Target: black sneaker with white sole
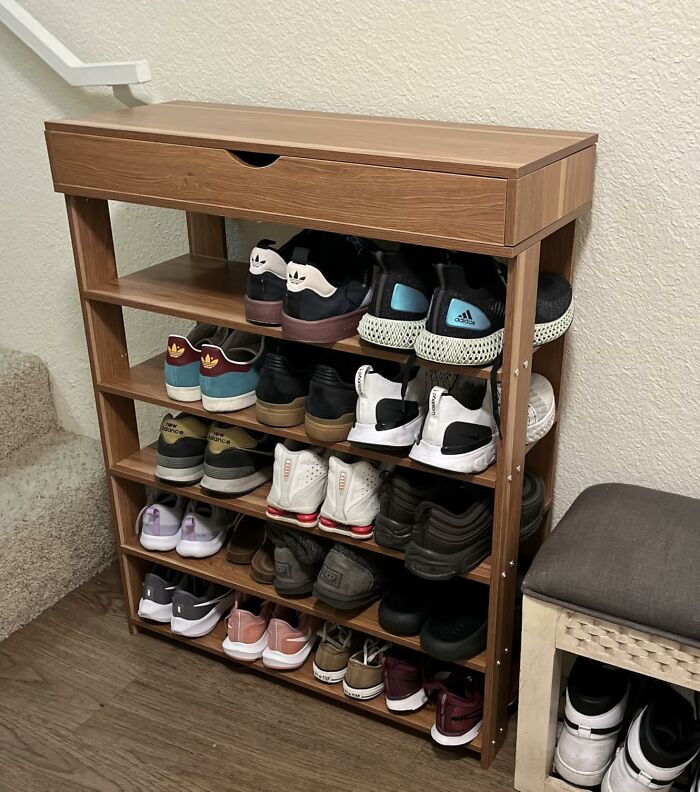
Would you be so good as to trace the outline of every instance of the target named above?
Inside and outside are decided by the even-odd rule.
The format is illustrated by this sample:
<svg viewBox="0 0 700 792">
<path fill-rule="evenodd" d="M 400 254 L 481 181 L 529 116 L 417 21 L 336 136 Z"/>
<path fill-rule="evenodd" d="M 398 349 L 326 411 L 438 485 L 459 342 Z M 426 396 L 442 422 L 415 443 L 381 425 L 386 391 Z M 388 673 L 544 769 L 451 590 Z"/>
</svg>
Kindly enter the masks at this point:
<svg viewBox="0 0 700 792">
<path fill-rule="evenodd" d="M 360 238 L 319 232 L 308 246 L 296 246 L 287 268 L 287 286 L 281 322 L 284 334 L 287 339 L 313 343 L 331 343 L 353 335 L 362 316 L 366 312 L 371 296 L 371 281 L 376 260 L 369 244 Z"/>
<path fill-rule="evenodd" d="M 144 577 L 143 590 L 138 609 L 138 615 L 142 618 L 161 623 L 170 623 L 172 615 L 172 601 L 176 589 L 183 579 L 183 573 L 160 565 L 155 565 Z"/>
<path fill-rule="evenodd" d="M 372 287 L 372 299 L 367 313 L 362 318 L 358 327 L 359 336 L 370 343 L 390 348 L 412 349 L 419 333 L 423 329 L 435 283 L 435 275 L 430 265 L 433 254 L 427 253 L 430 249 L 403 245 L 400 251 L 379 251 L 376 255 L 378 264 Z"/>
<path fill-rule="evenodd" d="M 233 604 L 235 597 L 235 591 L 219 584 L 190 576 L 185 576 L 173 594 L 172 605 L 171 632 L 186 637 L 200 637 L 209 634 Z"/>
<path fill-rule="evenodd" d="M 240 495 L 251 491 L 272 478 L 272 470 L 274 450 L 277 440 L 273 436 L 253 431 L 248 431 L 238 427 L 215 423 L 211 426 L 208 436 L 201 483 L 202 488 L 221 495 Z"/>
<path fill-rule="evenodd" d="M 505 316 L 506 286 L 496 261 L 490 257 L 473 254 L 450 254 L 446 262 L 440 262 L 435 265 L 439 283 L 433 294 L 429 312 L 423 329 L 416 339 L 415 350 L 419 357 L 436 362 L 459 365 L 483 365 L 493 362 L 502 351 Z"/>
<path fill-rule="evenodd" d="M 168 414 L 162 419 L 157 447 L 157 464 L 154 475 L 161 480 L 176 484 L 189 485 L 197 482 L 202 478 L 204 458 L 210 422 L 183 413 L 176 416 Z"/>
</svg>

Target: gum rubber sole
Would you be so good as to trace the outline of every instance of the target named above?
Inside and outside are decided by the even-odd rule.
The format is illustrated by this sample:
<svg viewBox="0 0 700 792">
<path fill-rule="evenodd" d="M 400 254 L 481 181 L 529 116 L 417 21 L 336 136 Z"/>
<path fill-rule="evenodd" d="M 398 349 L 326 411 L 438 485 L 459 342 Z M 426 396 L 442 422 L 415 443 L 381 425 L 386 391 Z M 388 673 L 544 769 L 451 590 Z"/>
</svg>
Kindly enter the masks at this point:
<svg viewBox="0 0 700 792">
<path fill-rule="evenodd" d="M 275 326 L 279 326 L 281 323 L 283 308 L 283 301 L 270 301 L 254 300 L 245 295 L 244 301 L 245 307 L 245 315 L 247 320 L 254 323 Z"/>
<path fill-rule="evenodd" d="M 287 404 L 278 404 L 270 403 L 258 400 L 255 404 L 256 417 L 259 422 L 268 426 L 279 427 L 283 428 L 295 426 L 304 422 L 305 416 L 306 397 L 301 396 Z"/>
<path fill-rule="evenodd" d="M 352 312 L 322 320 L 310 321 L 294 318 L 283 312 L 281 322 L 284 337 L 290 340 L 312 343 L 332 343 L 355 335 L 359 321 L 366 312 L 368 308 L 361 308 Z"/>
<path fill-rule="evenodd" d="M 341 442 L 347 439 L 349 433 L 352 428 L 354 420 L 354 413 L 349 413 L 344 415 L 337 419 L 323 419 L 312 416 L 307 412 L 304 420 L 306 433 L 313 439 L 325 442 Z"/>
</svg>

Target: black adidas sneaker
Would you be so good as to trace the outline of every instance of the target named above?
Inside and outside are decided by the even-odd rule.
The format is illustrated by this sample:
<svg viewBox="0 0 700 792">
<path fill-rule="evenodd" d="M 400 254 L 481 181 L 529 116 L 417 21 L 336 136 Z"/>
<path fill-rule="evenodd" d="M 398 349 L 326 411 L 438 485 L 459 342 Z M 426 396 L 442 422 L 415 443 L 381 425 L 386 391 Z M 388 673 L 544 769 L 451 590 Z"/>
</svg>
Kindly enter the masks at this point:
<svg viewBox="0 0 700 792">
<path fill-rule="evenodd" d="M 412 349 L 419 333 L 423 329 L 436 279 L 431 265 L 435 255 L 430 249 L 404 245 L 401 250 L 396 252 L 381 251 L 377 253 L 378 266 L 372 286 L 372 299 L 367 313 L 362 318 L 358 327 L 359 336 L 370 343 L 392 348 Z"/>
<path fill-rule="evenodd" d="M 251 252 L 245 299 L 245 314 L 248 321 L 269 325 L 280 325 L 287 280 L 287 262 L 291 258 L 294 248 L 299 245 L 309 245 L 316 231 L 304 230 L 297 234 L 278 249 L 274 248 L 275 241 L 267 239 L 260 240 Z"/>
<path fill-rule="evenodd" d="M 267 352 L 256 388 L 256 418 L 264 425 L 279 427 L 290 427 L 303 423 L 310 383 L 319 351 L 302 345 L 283 341 L 272 345 L 272 351 Z"/>
<path fill-rule="evenodd" d="M 447 261 L 436 264 L 439 286 L 434 290 L 431 305 L 425 325 L 415 342 L 416 353 L 422 358 L 436 362 L 459 365 L 483 365 L 493 362 L 502 351 L 505 316 L 506 285 L 493 258 L 474 254 L 449 254 Z"/>
<path fill-rule="evenodd" d="M 339 442 L 345 440 L 354 423 L 356 406 L 358 397 L 355 385 L 355 373 L 364 362 L 363 358 L 345 354 L 331 353 L 327 359 L 316 366 L 310 383 L 308 397 L 306 403 L 305 428 L 309 437 L 325 442 Z"/>
<path fill-rule="evenodd" d="M 376 261 L 369 244 L 359 238 L 319 232 L 314 236 L 310 245 L 295 247 L 292 258 L 287 267 L 287 286 L 281 322 L 285 337 L 292 340 L 316 343 L 331 343 L 353 335 L 362 316 L 366 312 L 371 296 L 371 279 Z"/>
</svg>

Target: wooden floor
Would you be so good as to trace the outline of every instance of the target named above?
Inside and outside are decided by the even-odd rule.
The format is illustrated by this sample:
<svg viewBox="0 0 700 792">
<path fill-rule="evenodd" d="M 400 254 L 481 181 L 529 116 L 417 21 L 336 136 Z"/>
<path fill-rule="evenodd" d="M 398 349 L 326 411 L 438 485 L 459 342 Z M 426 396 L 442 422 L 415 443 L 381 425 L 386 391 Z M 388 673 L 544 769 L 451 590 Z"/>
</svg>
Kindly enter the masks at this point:
<svg viewBox="0 0 700 792">
<path fill-rule="evenodd" d="M 489 773 L 481 770 L 476 759 L 464 753 L 440 749 L 430 741 L 234 666 L 149 635 L 131 636 L 126 628 L 116 567 L 112 567 L 55 605 L 32 623 L 0 644 L 0 792 L 263 792 L 309 792 L 312 788 L 340 792 L 428 792 L 504 792 L 512 789 L 514 728 Z"/>
</svg>

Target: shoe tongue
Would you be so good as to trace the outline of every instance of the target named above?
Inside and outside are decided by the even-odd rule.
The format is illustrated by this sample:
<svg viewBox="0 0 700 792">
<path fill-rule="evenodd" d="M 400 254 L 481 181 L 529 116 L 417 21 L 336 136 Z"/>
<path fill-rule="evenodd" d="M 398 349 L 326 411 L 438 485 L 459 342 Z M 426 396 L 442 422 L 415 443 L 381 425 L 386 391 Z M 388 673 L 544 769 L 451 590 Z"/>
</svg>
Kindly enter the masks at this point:
<svg viewBox="0 0 700 792">
<path fill-rule="evenodd" d="M 444 262 L 437 262 L 435 266 L 440 287 L 444 289 L 459 291 L 467 288 L 467 285 L 463 269 L 457 265 Z"/>
</svg>

